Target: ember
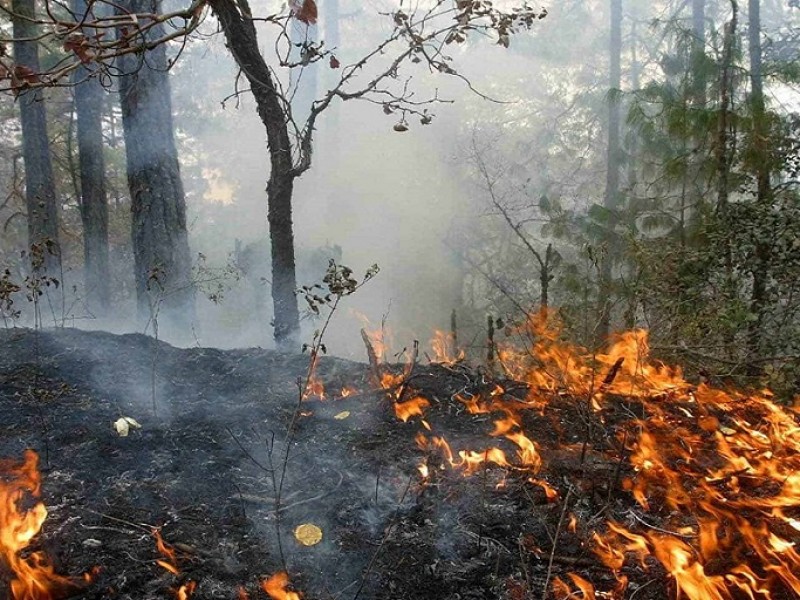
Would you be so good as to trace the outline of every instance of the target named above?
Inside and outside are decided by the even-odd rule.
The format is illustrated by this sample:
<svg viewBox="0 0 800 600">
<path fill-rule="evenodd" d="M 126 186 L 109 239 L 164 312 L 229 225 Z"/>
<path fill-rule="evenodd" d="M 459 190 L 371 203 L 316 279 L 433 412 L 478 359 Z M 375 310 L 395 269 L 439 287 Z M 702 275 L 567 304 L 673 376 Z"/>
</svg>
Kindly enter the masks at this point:
<svg viewBox="0 0 800 600">
<path fill-rule="evenodd" d="M 175 549 L 170 545 L 164 542 L 159 530 L 154 528 L 152 534 L 156 541 L 156 546 L 158 550 L 164 558 L 155 560 L 156 564 L 175 576 L 182 574 L 177 565 L 177 555 Z M 189 600 L 195 591 L 197 586 L 196 582 L 190 580 L 180 586 L 172 591 L 177 600 Z"/>
<path fill-rule="evenodd" d="M 267 580 L 262 583 L 262 589 L 269 595 L 272 600 L 301 600 L 301 594 L 289 590 L 289 580 L 287 572 L 278 572 Z"/>
</svg>

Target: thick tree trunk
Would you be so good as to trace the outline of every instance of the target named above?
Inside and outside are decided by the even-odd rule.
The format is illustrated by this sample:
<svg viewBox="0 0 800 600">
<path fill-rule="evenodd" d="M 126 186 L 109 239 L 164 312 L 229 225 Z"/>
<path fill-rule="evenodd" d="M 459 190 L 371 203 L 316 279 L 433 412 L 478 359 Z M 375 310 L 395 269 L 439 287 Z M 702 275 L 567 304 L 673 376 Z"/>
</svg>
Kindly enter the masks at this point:
<svg viewBox="0 0 800 600">
<path fill-rule="evenodd" d="M 272 293 L 274 309 L 274 336 L 278 347 L 285 350 L 294 349 L 298 342 L 299 326 L 299 314 L 296 296 L 296 282 L 295 259 L 292 217 L 292 197 L 295 174 L 292 159 L 292 148 L 287 126 L 286 108 L 277 92 L 272 74 L 259 49 L 255 28 L 251 20 L 239 12 L 239 5 L 244 12 L 249 12 L 246 1 L 235 4 L 230 0 L 210 0 L 209 4 L 219 19 L 229 49 L 248 80 L 257 106 L 257 111 L 266 129 L 271 171 L 267 187 L 268 213 L 272 253 Z"/>
<path fill-rule="evenodd" d="M 57 198 L 51 161 L 44 96 L 39 89 L 27 91 L 22 90 L 18 100 L 20 108 L 26 189 L 26 204 L 28 223 L 28 239 L 30 247 L 39 246 L 44 252 L 44 267 L 49 277 L 60 278 L 61 266 L 58 226 Z M 37 41 L 23 41 L 37 38 L 37 28 L 28 19 L 34 19 L 34 0 L 12 0 L 13 19 L 14 55 L 16 64 L 22 69 L 27 69 L 30 74 L 40 73 Z"/>
<path fill-rule="evenodd" d="M 81 191 L 80 210 L 83 227 L 85 284 L 88 307 L 94 316 L 102 316 L 108 313 L 110 305 L 110 282 L 108 236 L 108 208 L 105 184 L 105 164 L 103 150 L 102 118 L 105 100 L 105 93 L 98 78 L 93 76 L 90 69 L 83 67 L 76 71 L 74 79 L 75 85 L 74 94 L 77 123 Z M 79 19 L 87 12 L 88 3 L 84 0 L 74 0 L 74 10 Z"/>
<path fill-rule="evenodd" d="M 607 224 L 608 232 L 605 240 L 607 249 L 602 261 L 599 287 L 600 313 L 597 331 L 597 341 L 602 344 L 607 340 L 610 332 L 612 296 L 612 269 L 618 253 L 614 229 L 617 220 L 613 216 L 618 207 L 619 199 L 620 165 L 621 156 L 620 127 L 621 115 L 619 99 L 619 92 L 621 85 L 621 56 L 622 46 L 621 31 L 622 11 L 621 0 L 611 0 L 610 20 L 609 71 L 609 84 L 610 92 L 608 108 L 608 132 L 606 185 L 604 197 L 604 206 L 612 216 Z"/>
<path fill-rule="evenodd" d="M 194 319 L 194 292 L 191 280 L 191 260 L 187 234 L 185 197 L 181 179 L 174 136 L 166 49 L 161 45 L 143 54 L 127 55 L 119 61 L 124 75 L 119 78 L 120 94 L 126 149 L 128 182 L 132 204 L 132 236 L 135 264 L 135 276 L 139 317 L 146 324 L 154 319 L 170 328 L 170 334 L 188 338 L 190 325 Z M 159 7 L 157 0 L 125 0 L 117 5 L 120 13 L 156 13 Z M 162 27 L 154 27 L 147 35 L 155 37 L 162 35 Z"/>
</svg>

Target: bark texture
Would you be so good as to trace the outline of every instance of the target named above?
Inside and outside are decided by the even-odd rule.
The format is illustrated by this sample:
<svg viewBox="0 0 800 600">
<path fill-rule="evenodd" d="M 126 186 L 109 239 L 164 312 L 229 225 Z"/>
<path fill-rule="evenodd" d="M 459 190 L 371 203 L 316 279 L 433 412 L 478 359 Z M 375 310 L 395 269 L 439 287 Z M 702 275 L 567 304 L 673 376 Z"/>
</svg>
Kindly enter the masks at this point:
<svg viewBox="0 0 800 600">
<path fill-rule="evenodd" d="M 228 47 L 237 63 L 249 81 L 259 116 L 266 129 L 271 171 L 267 186 L 268 208 L 268 218 L 271 242 L 272 270 L 272 294 L 274 309 L 274 336 L 279 349 L 296 349 L 299 330 L 299 314 L 296 295 L 296 275 L 292 212 L 292 197 L 294 180 L 296 176 L 292 158 L 292 148 L 287 126 L 287 107 L 278 94 L 273 76 L 260 51 L 255 28 L 249 16 L 249 8 L 246 2 L 235 3 L 231 0 L 210 0 L 209 4 L 219 19 Z"/>
<path fill-rule="evenodd" d="M 735 39 L 738 22 L 738 5 L 735 0 L 731 0 L 732 13 L 731 20 L 725 25 L 721 63 L 721 69 L 719 87 L 719 115 L 717 127 L 715 146 L 715 154 L 717 185 L 717 197 L 716 208 L 719 214 L 724 216 L 727 210 L 729 195 L 729 179 L 731 163 L 729 136 L 731 96 L 733 87 L 733 67 Z"/>
<path fill-rule="evenodd" d="M 752 150 L 756 184 L 756 203 L 767 207 L 772 202 L 772 193 L 770 179 L 769 132 L 763 89 L 760 5 L 760 0 L 748 0 L 748 46 L 749 44 L 752 126 Z M 758 357 L 761 353 L 764 316 L 766 310 L 769 267 L 771 260 L 771 248 L 768 240 L 759 239 L 755 243 L 755 260 L 752 275 L 753 280 L 750 304 L 750 311 L 754 317 L 749 323 L 748 332 L 748 343 L 751 354 Z M 749 375 L 756 376 L 761 373 L 761 365 L 752 362 L 748 367 Z"/>
<path fill-rule="evenodd" d="M 75 84 L 74 93 L 79 154 L 80 186 L 80 211 L 83 228 L 84 258 L 84 272 L 87 303 L 90 310 L 95 316 L 103 316 L 108 312 L 110 305 L 110 282 L 108 235 L 108 207 L 105 183 L 105 169 L 102 121 L 105 98 L 105 93 L 99 80 L 88 67 L 82 67 L 76 71 L 74 79 Z M 88 6 L 86 0 L 74 0 L 73 8 L 78 18 L 86 14 Z"/>
<path fill-rule="evenodd" d="M 24 91 L 24 85 L 18 98 L 22 130 L 23 156 L 25 167 L 26 201 L 29 245 L 46 247 L 44 267 L 49 276 L 60 278 L 61 260 L 59 241 L 57 198 L 51 160 L 44 97 L 41 89 Z M 13 19 L 14 55 L 16 65 L 30 75 L 40 72 L 37 42 L 24 40 L 36 39 L 38 29 L 28 20 L 34 18 L 34 0 L 12 0 Z"/>
<path fill-rule="evenodd" d="M 616 220 L 613 216 L 619 203 L 621 149 L 620 130 L 621 115 L 619 99 L 619 92 L 621 85 L 621 64 L 622 38 L 621 34 L 622 8 L 621 0 L 611 0 L 610 10 L 609 81 L 610 95 L 608 105 L 608 124 L 606 186 L 604 196 L 604 206 L 611 216 L 606 226 L 608 230 L 606 238 L 606 253 L 602 260 L 600 279 L 600 313 L 597 331 L 597 341 L 602 344 L 608 339 L 611 324 L 612 284 L 612 270 L 616 257 L 615 228 Z"/>
<path fill-rule="evenodd" d="M 124 75 L 118 79 L 126 148 L 128 182 L 132 204 L 132 238 L 135 261 L 135 276 L 139 317 L 145 323 L 157 317 L 159 323 L 167 325 L 173 335 L 187 337 L 194 317 L 194 292 L 191 280 L 191 260 L 187 234 L 185 197 L 181 179 L 174 136 L 167 57 L 164 45 L 142 54 L 128 55 L 119 60 Z M 153 13 L 159 11 L 159 3 L 154 0 L 126 0 L 118 4 L 120 13 Z M 155 38 L 163 34 L 162 27 L 155 27 L 147 34 Z"/>
<path fill-rule="evenodd" d="M 692 51 L 693 77 L 692 76 L 693 90 L 693 101 L 696 106 L 704 107 L 706 100 L 706 79 L 704 70 L 701 64 L 705 55 L 705 0 L 692 0 L 692 30 L 693 34 Z"/>
</svg>

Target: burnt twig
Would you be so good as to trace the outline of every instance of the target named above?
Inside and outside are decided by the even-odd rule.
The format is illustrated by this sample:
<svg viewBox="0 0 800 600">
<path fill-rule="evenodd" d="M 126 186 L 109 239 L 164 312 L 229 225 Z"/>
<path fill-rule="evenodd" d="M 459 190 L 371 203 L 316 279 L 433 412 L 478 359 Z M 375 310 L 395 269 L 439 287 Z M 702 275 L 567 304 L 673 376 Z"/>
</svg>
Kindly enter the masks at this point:
<svg viewBox="0 0 800 600">
<path fill-rule="evenodd" d="M 381 372 L 376 353 L 369 337 L 365 329 L 361 328 L 361 336 L 366 348 L 370 369 L 370 383 L 375 387 L 380 387 L 381 383 Z"/>
<path fill-rule="evenodd" d="M 624 362 L 624 357 L 620 357 L 614 363 L 601 384 L 600 389 L 601 392 L 605 392 L 613 383 L 620 370 L 621 367 Z"/>
<path fill-rule="evenodd" d="M 569 505 L 569 501 L 572 491 L 572 485 L 568 489 L 564 499 L 563 507 L 560 515 L 555 534 L 553 539 L 551 552 L 549 557 L 545 584 L 543 588 L 541 600 L 547 600 L 548 590 L 552 576 L 552 571 L 555 560 L 557 544 Z"/>
</svg>

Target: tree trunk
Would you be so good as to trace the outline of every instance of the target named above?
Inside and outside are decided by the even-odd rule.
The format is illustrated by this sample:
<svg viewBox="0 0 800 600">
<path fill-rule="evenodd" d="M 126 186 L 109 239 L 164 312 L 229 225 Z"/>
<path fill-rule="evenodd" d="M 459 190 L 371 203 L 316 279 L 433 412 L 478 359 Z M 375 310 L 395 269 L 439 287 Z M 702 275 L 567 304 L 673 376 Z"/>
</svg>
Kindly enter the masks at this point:
<svg viewBox="0 0 800 600">
<path fill-rule="evenodd" d="M 126 150 L 128 184 L 132 203 L 132 236 L 135 265 L 135 277 L 139 318 L 146 324 L 156 319 L 170 328 L 173 335 L 187 337 L 194 315 L 194 292 L 191 280 L 191 263 L 186 224 L 186 207 L 174 137 L 167 58 L 164 44 L 144 54 L 127 55 L 119 61 L 123 76 L 119 77 L 120 94 Z M 125 0 L 117 5 L 121 14 L 158 12 L 157 0 Z M 163 29 L 157 26 L 147 33 L 154 38 L 162 35 Z"/>
<path fill-rule="evenodd" d="M 75 71 L 74 99 L 77 116 L 77 129 L 80 175 L 80 211 L 83 227 L 85 284 L 88 307 L 94 316 L 106 315 L 110 306 L 110 280 L 108 238 L 108 208 L 105 184 L 105 167 L 103 149 L 102 121 L 105 98 L 105 93 L 98 78 L 92 76 L 92 71 L 84 66 Z M 86 0 L 74 0 L 73 8 L 79 19 L 86 13 L 88 6 Z"/>
<path fill-rule="evenodd" d="M 760 7 L 760 0 L 748 0 L 748 33 L 750 68 L 752 126 L 754 165 L 757 187 L 756 202 L 762 206 L 769 206 L 771 195 L 768 139 L 769 133 L 766 118 L 765 103 L 763 91 Z M 758 239 L 755 244 L 755 264 L 752 272 L 753 282 L 750 304 L 750 311 L 754 316 L 748 327 L 748 349 L 752 356 L 758 357 L 761 350 L 764 318 L 767 302 L 767 281 L 769 272 L 770 252 L 769 242 Z M 756 362 L 752 362 L 748 367 L 749 374 L 755 376 L 761 374 L 761 366 Z"/>
<path fill-rule="evenodd" d="M 620 161 L 621 157 L 620 128 L 620 113 L 619 92 L 621 85 L 621 54 L 622 46 L 621 31 L 622 11 L 621 0 L 611 0 L 610 20 L 609 71 L 609 85 L 610 91 L 608 109 L 608 130 L 606 186 L 604 197 L 604 206 L 611 216 L 607 224 L 608 232 L 605 239 L 607 250 L 602 260 L 599 289 L 600 314 L 597 332 L 597 341 L 602 344 L 609 338 L 611 317 L 612 267 L 617 258 L 618 250 L 614 231 L 616 223 L 614 216 L 619 204 Z"/>
<path fill-rule="evenodd" d="M 760 0 L 748 0 L 748 26 L 750 69 L 751 97 L 751 107 L 753 118 L 753 133 L 756 162 L 755 167 L 757 183 L 757 198 L 759 202 L 766 202 L 770 197 L 770 177 L 768 143 L 769 132 L 767 124 L 763 89 L 762 62 L 760 7 Z"/>
<path fill-rule="evenodd" d="M 705 128 L 694 127 L 691 139 L 684 139 L 684 144 L 691 144 L 682 186 L 680 213 L 680 263 L 684 261 L 684 253 L 687 243 L 687 227 L 691 218 L 691 207 L 702 206 L 707 189 L 702 176 L 705 156 L 699 151 L 705 146 L 708 134 Z M 706 95 L 707 79 L 705 71 L 705 0 L 692 0 L 692 39 L 690 49 L 690 76 L 686 112 L 690 117 L 693 112 L 698 114 L 706 109 L 707 99 Z"/>
<path fill-rule="evenodd" d="M 729 114 L 733 82 L 732 81 L 733 59 L 736 30 L 737 28 L 738 6 L 735 0 L 731 0 L 732 14 L 730 22 L 725 26 L 719 89 L 720 101 L 716 146 L 717 206 L 717 211 L 724 216 L 727 211 L 729 192 L 730 155 L 729 148 Z"/>
<path fill-rule="evenodd" d="M 248 4 L 242 0 L 237 4 L 229 0 L 210 0 L 209 4 L 219 19 L 229 49 L 248 80 L 257 106 L 257 111 L 266 129 L 271 170 L 267 188 L 269 224 L 272 254 L 272 293 L 274 309 L 274 336 L 279 349 L 292 349 L 297 345 L 299 330 L 299 314 L 296 296 L 295 256 L 292 217 L 292 197 L 295 174 L 292 158 L 292 147 L 287 127 L 287 116 L 285 106 L 278 94 L 272 74 L 259 49 L 256 32 L 252 20 L 238 11 L 240 6 L 244 13 L 249 13 Z"/>
<path fill-rule="evenodd" d="M 23 156 L 25 167 L 26 201 L 29 246 L 38 246 L 44 253 L 44 268 L 50 277 L 61 278 L 61 259 L 59 242 L 57 198 L 51 161 L 44 96 L 41 89 L 26 91 L 22 88 L 19 98 L 22 132 Z M 13 20 L 13 48 L 16 65 L 32 74 L 40 73 L 38 42 L 24 40 L 35 39 L 38 34 L 37 27 L 28 20 L 34 18 L 34 0 L 12 0 Z"/>
<path fill-rule="evenodd" d="M 546 312 L 549 305 L 549 285 L 554 276 L 551 274 L 553 254 L 552 243 L 548 243 L 545 253 L 545 257 L 544 260 L 540 266 L 540 310 Z"/>
<path fill-rule="evenodd" d="M 717 220 L 721 225 L 721 249 L 723 256 L 725 271 L 724 295 L 728 301 L 733 301 L 738 294 L 736 278 L 733 267 L 733 255 L 730 238 L 725 235 L 725 228 L 730 227 L 728 216 L 729 210 L 729 182 L 732 159 L 729 138 L 731 96 L 733 92 L 733 69 L 734 49 L 738 19 L 738 5 L 736 0 L 730 0 L 732 11 L 731 19 L 724 28 L 719 84 L 719 113 L 715 143 L 716 199 Z M 728 353 L 732 358 L 735 354 L 735 338 L 733 332 L 726 332 L 724 338 Z"/>
<path fill-rule="evenodd" d="M 699 107 L 703 107 L 706 102 L 705 87 L 706 89 L 706 79 L 703 64 L 705 53 L 705 0 L 692 0 L 692 30 L 693 34 L 692 45 L 692 61 L 693 75 L 692 79 L 693 91 L 693 101 L 695 106 Z"/>
</svg>

